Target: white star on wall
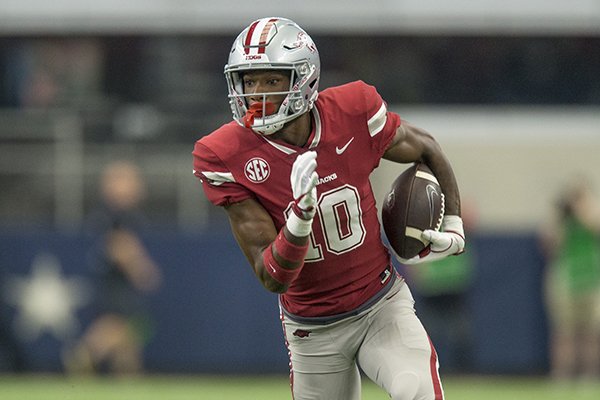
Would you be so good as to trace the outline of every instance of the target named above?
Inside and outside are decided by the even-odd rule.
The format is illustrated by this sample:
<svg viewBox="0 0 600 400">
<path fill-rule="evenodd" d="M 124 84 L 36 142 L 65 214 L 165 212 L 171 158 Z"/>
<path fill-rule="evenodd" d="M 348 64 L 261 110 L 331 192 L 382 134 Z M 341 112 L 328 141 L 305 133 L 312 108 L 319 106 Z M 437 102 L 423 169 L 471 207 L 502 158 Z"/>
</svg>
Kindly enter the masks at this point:
<svg viewBox="0 0 600 400">
<path fill-rule="evenodd" d="M 59 260 L 52 254 L 40 254 L 32 261 L 31 274 L 26 278 L 12 277 L 6 286 L 7 301 L 16 306 L 17 312 L 14 322 L 16 331 L 20 338 L 26 341 L 33 341 L 40 337 L 42 333 L 48 332 L 61 341 L 70 338 L 78 331 L 79 324 L 75 314 L 76 310 L 88 302 L 88 285 L 80 278 L 64 278 L 61 274 L 61 266 Z"/>
</svg>

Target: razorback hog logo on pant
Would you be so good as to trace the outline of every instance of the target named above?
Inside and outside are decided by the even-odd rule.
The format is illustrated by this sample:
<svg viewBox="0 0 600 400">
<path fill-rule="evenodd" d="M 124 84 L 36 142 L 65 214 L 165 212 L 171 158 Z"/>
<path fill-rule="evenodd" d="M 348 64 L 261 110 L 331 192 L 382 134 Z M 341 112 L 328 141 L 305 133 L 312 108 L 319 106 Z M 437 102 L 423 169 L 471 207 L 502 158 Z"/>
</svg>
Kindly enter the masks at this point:
<svg viewBox="0 0 600 400">
<path fill-rule="evenodd" d="M 304 338 L 309 336 L 311 332 L 306 330 L 298 329 L 297 330 L 293 332 L 293 335 L 298 337 L 300 338 Z"/>
</svg>

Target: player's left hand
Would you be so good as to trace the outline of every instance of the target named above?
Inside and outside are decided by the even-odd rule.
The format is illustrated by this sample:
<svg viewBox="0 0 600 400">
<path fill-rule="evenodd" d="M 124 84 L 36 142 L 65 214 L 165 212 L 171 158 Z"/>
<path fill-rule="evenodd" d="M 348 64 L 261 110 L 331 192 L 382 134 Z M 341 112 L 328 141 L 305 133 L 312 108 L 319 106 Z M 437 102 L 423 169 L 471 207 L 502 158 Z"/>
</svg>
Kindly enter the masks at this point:
<svg viewBox="0 0 600 400">
<path fill-rule="evenodd" d="M 448 215 L 443 217 L 441 231 L 427 230 L 423 231 L 421 236 L 423 240 L 430 242 L 428 246 L 416 256 L 409 259 L 399 259 L 404 264 L 416 264 L 438 260 L 446 257 L 450 255 L 458 255 L 464 251 L 465 243 L 465 237 L 462 219 L 458 216 L 454 215 Z"/>
<path fill-rule="evenodd" d="M 290 179 L 292 191 L 295 203 L 293 211 L 300 217 L 306 220 L 312 220 L 316 211 L 315 207 L 316 203 L 316 186 L 318 182 L 318 175 L 316 171 L 317 163 L 316 158 L 318 154 L 314 151 L 309 151 L 298 156 L 293 164 Z"/>
</svg>

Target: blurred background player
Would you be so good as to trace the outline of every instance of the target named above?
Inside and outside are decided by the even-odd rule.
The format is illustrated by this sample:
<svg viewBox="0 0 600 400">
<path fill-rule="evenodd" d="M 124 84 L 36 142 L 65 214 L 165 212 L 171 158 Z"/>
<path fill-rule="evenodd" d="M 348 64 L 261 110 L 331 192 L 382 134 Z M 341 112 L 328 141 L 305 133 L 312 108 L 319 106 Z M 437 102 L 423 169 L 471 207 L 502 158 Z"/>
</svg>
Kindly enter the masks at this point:
<svg viewBox="0 0 600 400">
<path fill-rule="evenodd" d="M 65 359 L 65 368 L 70 372 L 108 372 L 118 374 L 135 374 L 141 372 L 143 367 L 143 347 L 151 331 L 151 317 L 145 303 L 147 293 L 157 289 L 162 278 L 159 269 L 148 253 L 137 231 L 143 227 L 144 218 L 138 207 L 144 196 L 145 186 L 140 172 L 136 165 L 123 161 L 118 161 L 108 165 L 103 172 L 100 185 L 102 206 L 90 215 L 88 229 L 96 238 L 96 246 L 92 253 L 92 260 L 95 276 L 95 296 L 94 309 L 97 315 L 78 343 L 67 351 Z"/>
<path fill-rule="evenodd" d="M 319 91 L 320 61 L 316 46 L 308 34 L 292 21 L 282 18 L 265 18 L 252 22 L 234 41 L 225 70 L 234 120 L 196 142 L 194 150 L 194 172 L 201 180 L 205 194 L 212 203 L 225 208 L 235 237 L 259 280 L 267 290 L 280 294 L 281 318 L 290 355 L 292 393 L 294 399 L 356 400 L 360 398 L 361 388 L 359 367 L 395 400 L 442 400 L 443 392 L 438 373 L 436 353 L 413 308 L 414 301 L 408 287 L 390 263 L 390 253 L 382 242 L 377 210 L 369 176 L 383 158 L 400 163 L 425 162 L 435 174 L 446 196 L 446 211 L 441 232 L 425 231 L 422 238 L 431 242 L 430 250 L 406 262 L 417 263 L 461 253 L 465 245 L 458 186 L 450 163 L 433 137 L 387 110 L 387 106 L 374 87 L 359 81 Z"/>
<path fill-rule="evenodd" d="M 473 351 L 473 341 L 470 300 L 470 291 L 475 278 L 476 256 L 476 248 L 471 244 L 469 251 L 458 257 L 447 257 L 433 262 L 423 263 L 416 266 L 407 266 L 402 270 L 411 286 L 414 292 L 418 307 L 417 312 L 436 347 L 444 373 L 460 373 L 471 372 Z M 470 236 L 474 230 L 476 225 L 477 212 L 474 203 L 462 201 L 462 215 L 465 233 Z"/>
<path fill-rule="evenodd" d="M 551 325 L 551 375 L 557 379 L 572 379 L 578 377 L 594 379 L 600 378 L 600 204 L 594 195 L 588 181 L 580 177 L 574 180 L 575 184 L 566 188 L 557 201 L 554 225 L 543 232 L 543 241 L 548 259 L 546 297 Z"/>
</svg>

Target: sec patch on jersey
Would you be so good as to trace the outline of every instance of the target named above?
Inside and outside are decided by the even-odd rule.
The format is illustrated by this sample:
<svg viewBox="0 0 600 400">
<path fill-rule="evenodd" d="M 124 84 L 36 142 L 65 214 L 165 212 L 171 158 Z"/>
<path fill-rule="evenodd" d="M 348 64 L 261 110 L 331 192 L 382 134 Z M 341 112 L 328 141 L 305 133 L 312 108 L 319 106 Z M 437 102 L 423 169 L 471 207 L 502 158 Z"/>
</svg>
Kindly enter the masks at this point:
<svg viewBox="0 0 600 400">
<path fill-rule="evenodd" d="M 427 229 L 439 230 L 444 214 L 444 197 L 438 181 L 430 169 L 424 163 L 416 163 L 398 176 L 392 184 L 391 189 L 385 198 L 382 208 L 382 220 L 384 231 L 391 247 L 400 258 L 407 259 L 414 257 L 427 247 L 429 243 L 421 239 L 421 233 Z"/>
</svg>

